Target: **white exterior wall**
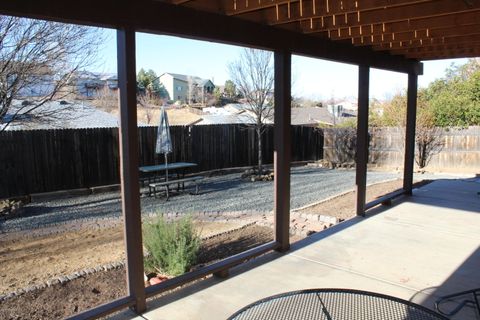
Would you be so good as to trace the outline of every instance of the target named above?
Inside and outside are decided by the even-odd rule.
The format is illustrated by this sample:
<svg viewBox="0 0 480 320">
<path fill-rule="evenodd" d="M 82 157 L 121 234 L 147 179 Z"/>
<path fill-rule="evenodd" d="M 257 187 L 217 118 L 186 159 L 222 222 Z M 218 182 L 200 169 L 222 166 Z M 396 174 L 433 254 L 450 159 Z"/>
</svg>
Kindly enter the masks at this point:
<svg viewBox="0 0 480 320">
<path fill-rule="evenodd" d="M 164 73 L 166 74 L 162 74 L 159 78 L 159 80 L 164 87 L 168 93 L 168 99 L 171 100 L 175 100 L 173 80 L 173 78 L 170 74 Z"/>
</svg>

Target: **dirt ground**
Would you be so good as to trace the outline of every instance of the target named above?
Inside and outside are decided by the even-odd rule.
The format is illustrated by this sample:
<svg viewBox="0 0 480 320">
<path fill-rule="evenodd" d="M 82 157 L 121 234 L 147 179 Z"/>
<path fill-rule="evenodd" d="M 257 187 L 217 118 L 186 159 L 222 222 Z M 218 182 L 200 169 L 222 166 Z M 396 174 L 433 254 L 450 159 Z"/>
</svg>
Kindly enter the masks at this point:
<svg viewBox="0 0 480 320">
<path fill-rule="evenodd" d="M 124 267 L 112 270 L 99 272 L 67 282 L 24 294 L 20 296 L 0 302 L 0 319 L 19 319 L 32 320 L 57 319 L 67 317 L 79 312 L 121 297 L 126 295 L 126 280 Z M 205 264 L 227 257 L 267 242 L 273 240 L 273 233 L 270 228 L 253 225 L 242 229 L 206 240 L 202 244 L 199 256 L 199 264 Z"/>
<path fill-rule="evenodd" d="M 28 286 L 44 282 L 54 277 L 71 274 L 77 271 L 107 264 L 112 262 L 124 260 L 124 251 L 123 230 L 121 226 L 99 230 L 82 230 L 32 238 L 22 238 L 4 241 L 0 241 L 0 295 Z M 202 222 L 196 224 L 203 238 L 213 234 L 236 228 L 241 224 L 231 223 L 212 223 Z"/>
<path fill-rule="evenodd" d="M 356 194 L 352 191 L 312 206 L 296 211 L 299 213 L 313 213 L 321 215 L 335 216 L 340 219 L 349 219 L 355 215 L 355 208 Z M 393 180 L 395 181 L 390 181 L 367 186 L 366 195 L 366 201 L 369 202 L 388 193 L 395 191 L 403 187 L 403 180 Z M 420 181 L 413 184 L 417 187 L 428 182 L 429 181 Z"/>
<path fill-rule="evenodd" d="M 0 240 L 0 293 L 6 293 L 62 275 L 67 275 L 83 269 L 107 264 L 124 258 L 123 232 L 120 226 L 98 230 L 81 230 L 66 232 L 60 234 L 30 238 L 19 237 Z M 67 282 L 31 292 L 0 302 L 0 319 L 53 319 L 62 318 L 125 295 L 126 294 L 125 273 L 123 268 L 106 271 L 102 271 Z M 271 228 L 254 225 L 242 229 L 203 241 L 198 264 L 206 264 L 232 255 L 269 241 L 274 237 Z M 350 192 L 304 209 L 299 212 L 311 213 L 334 216 L 341 219 L 348 219 L 354 215 L 355 192 Z M 402 187 L 402 181 L 392 181 L 367 187 L 367 202 Z M 203 237 L 240 227 L 240 223 L 209 223 L 203 222 L 197 225 Z M 291 242 L 298 241 L 300 237 L 292 237 Z"/>
</svg>

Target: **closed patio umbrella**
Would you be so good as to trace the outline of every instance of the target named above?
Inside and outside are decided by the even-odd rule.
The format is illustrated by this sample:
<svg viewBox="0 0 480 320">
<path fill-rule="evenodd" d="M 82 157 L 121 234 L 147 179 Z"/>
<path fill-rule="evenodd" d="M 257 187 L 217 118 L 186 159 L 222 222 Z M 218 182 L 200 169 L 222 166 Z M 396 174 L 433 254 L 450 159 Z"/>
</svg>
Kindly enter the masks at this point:
<svg viewBox="0 0 480 320">
<path fill-rule="evenodd" d="M 157 154 L 164 154 L 165 159 L 166 171 L 166 181 L 168 181 L 168 165 L 167 154 L 172 152 L 172 145 L 171 140 L 170 131 L 167 114 L 163 106 L 162 107 L 160 115 L 160 120 L 158 128 L 157 138 L 155 152 Z"/>
</svg>

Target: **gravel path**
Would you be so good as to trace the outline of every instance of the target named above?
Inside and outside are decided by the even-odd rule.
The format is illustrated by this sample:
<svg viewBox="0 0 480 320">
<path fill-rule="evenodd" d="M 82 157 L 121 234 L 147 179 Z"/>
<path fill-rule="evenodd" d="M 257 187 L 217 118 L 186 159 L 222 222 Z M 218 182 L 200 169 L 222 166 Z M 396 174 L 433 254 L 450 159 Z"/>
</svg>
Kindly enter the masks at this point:
<svg viewBox="0 0 480 320">
<path fill-rule="evenodd" d="M 161 212 L 180 212 L 185 213 L 202 212 L 261 211 L 269 211 L 273 209 L 273 182 L 251 182 L 240 179 L 239 173 L 207 178 L 201 187 L 199 196 L 186 193 L 175 195 L 166 202 L 163 198 L 141 197 L 142 213 Z M 88 219 L 109 218 L 121 215 L 119 192 L 110 192 L 94 195 L 73 197 L 59 200 L 30 203 L 24 207 L 25 215 L 21 217 L 0 222 L 0 233 L 16 230 L 26 230 L 79 219 Z M 310 167 L 297 167 L 292 169 L 291 180 L 291 208 L 295 209 L 321 200 L 354 188 L 355 174 L 354 170 L 332 170 Z M 368 184 L 398 178 L 398 174 L 382 172 L 368 172 Z"/>
</svg>

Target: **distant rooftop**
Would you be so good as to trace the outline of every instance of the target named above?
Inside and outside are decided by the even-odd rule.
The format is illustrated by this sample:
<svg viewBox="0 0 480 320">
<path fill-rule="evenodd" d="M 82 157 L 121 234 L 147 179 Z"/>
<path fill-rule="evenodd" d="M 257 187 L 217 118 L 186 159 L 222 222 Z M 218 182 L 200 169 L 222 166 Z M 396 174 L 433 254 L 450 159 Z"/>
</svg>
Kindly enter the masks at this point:
<svg viewBox="0 0 480 320">
<path fill-rule="evenodd" d="M 186 75 L 168 72 L 165 72 L 165 73 L 161 75 L 168 74 L 177 79 L 188 83 L 189 79 L 199 86 L 204 86 L 207 82 L 212 81 L 208 79 L 204 79 L 197 76 Z"/>
<path fill-rule="evenodd" d="M 12 123 L 5 130 L 22 130 L 80 128 L 111 127 L 118 127 L 118 119 L 117 117 L 94 107 L 83 102 L 68 102 L 52 101 L 46 103 L 42 106 L 28 114 L 24 114 L 28 108 L 19 111 L 20 116 L 20 120 Z M 15 100 L 12 110 L 7 115 L 5 121 L 9 120 L 17 110 L 22 109 L 22 100 Z M 54 114 L 48 121 L 43 117 L 36 118 L 41 114 Z"/>
<path fill-rule="evenodd" d="M 343 122 L 347 118 L 353 117 L 355 116 L 354 112 L 344 110 L 340 116 L 334 118 L 333 114 L 329 112 L 327 108 L 321 107 L 302 107 L 298 108 L 291 108 L 291 125 L 314 125 L 323 124 L 332 125 Z"/>
</svg>

